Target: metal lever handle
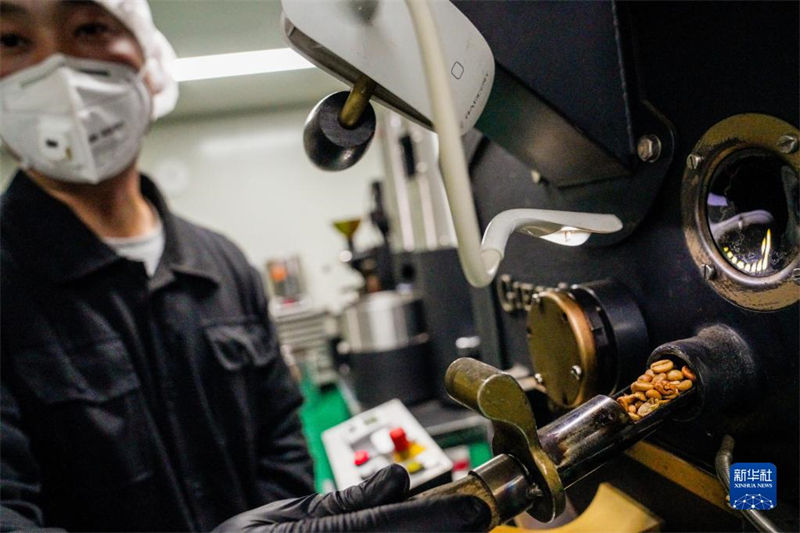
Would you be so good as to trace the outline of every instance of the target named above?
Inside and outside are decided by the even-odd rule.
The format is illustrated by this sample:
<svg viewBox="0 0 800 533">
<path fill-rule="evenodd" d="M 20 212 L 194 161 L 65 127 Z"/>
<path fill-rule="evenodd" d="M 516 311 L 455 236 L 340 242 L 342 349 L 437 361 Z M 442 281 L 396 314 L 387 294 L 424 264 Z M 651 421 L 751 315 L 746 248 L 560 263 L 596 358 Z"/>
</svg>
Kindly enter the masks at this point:
<svg viewBox="0 0 800 533">
<path fill-rule="evenodd" d="M 522 466 L 529 480 L 541 490 L 541 495 L 530 499 L 533 506 L 528 512 L 540 521 L 549 521 L 563 512 L 565 504 L 564 488 L 555 465 L 550 457 L 541 447 L 532 410 L 524 392 L 514 378 L 491 366 L 471 358 L 462 358 L 453 362 L 448 369 L 445 378 L 445 385 L 448 392 L 455 400 L 492 421 L 494 429 L 492 448 L 495 455 L 508 454 Z"/>
<path fill-rule="evenodd" d="M 376 83 L 366 76 L 362 75 L 356 81 L 341 110 L 338 118 L 341 125 L 347 128 L 352 128 L 356 126 L 361 118 L 376 87 Z"/>
</svg>

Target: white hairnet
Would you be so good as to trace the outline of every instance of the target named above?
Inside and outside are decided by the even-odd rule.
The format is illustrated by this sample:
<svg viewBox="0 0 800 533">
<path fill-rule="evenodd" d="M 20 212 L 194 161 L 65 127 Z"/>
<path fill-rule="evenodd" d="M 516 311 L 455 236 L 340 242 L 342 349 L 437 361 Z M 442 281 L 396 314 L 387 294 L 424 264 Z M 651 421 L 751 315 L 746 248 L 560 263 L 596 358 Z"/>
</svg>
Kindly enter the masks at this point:
<svg viewBox="0 0 800 533">
<path fill-rule="evenodd" d="M 174 50 L 162 33 L 155 27 L 147 0 L 93 0 L 98 4 L 102 6 L 123 23 L 134 35 L 143 51 L 145 58 L 145 68 L 154 93 L 152 116 L 153 120 L 167 114 L 173 110 L 176 104 L 178 96 L 178 90 L 177 83 L 171 73 L 171 66 L 176 57 Z"/>
</svg>

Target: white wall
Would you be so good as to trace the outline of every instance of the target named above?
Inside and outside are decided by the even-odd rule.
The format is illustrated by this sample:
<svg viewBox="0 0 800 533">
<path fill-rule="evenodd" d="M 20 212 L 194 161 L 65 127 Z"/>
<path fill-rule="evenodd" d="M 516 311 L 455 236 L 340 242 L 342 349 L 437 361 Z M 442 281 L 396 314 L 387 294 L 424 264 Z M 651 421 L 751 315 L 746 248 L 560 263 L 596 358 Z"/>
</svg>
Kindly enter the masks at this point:
<svg viewBox="0 0 800 533">
<path fill-rule="evenodd" d="M 360 278 L 338 260 L 338 254 L 345 246 L 345 241 L 333 228 L 331 222 L 340 218 L 363 217 L 369 208 L 368 183 L 383 176 L 383 164 L 377 143 L 368 150 L 362 161 L 350 169 L 339 172 L 326 172 L 318 169 L 309 162 L 302 148 L 302 129 L 308 110 L 257 113 L 157 123 L 147 137 L 140 160 L 142 170 L 157 181 L 175 211 L 189 219 L 223 233 L 239 245 L 253 264 L 263 273 L 266 260 L 273 256 L 290 253 L 301 254 L 308 287 L 316 304 L 336 308 L 342 304 L 345 288 L 360 285 Z M 364 220 L 356 236 L 356 246 L 367 246 L 377 242 L 377 232 Z"/>
</svg>

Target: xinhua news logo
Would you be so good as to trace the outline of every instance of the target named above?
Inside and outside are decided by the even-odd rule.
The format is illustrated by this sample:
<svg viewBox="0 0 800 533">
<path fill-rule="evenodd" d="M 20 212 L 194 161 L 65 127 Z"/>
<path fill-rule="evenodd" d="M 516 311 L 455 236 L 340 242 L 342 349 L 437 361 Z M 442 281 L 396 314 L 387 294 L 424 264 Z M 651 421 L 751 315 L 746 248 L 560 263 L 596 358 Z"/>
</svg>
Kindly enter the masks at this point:
<svg viewBox="0 0 800 533">
<path fill-rule="evenodd" d="M 734 509 L 743 510 L 766 510 L 774 508 L 777 503 L 777 469 L 773 463 L 736 463 L 730 466 L 730 504 Z"/>
</svg>

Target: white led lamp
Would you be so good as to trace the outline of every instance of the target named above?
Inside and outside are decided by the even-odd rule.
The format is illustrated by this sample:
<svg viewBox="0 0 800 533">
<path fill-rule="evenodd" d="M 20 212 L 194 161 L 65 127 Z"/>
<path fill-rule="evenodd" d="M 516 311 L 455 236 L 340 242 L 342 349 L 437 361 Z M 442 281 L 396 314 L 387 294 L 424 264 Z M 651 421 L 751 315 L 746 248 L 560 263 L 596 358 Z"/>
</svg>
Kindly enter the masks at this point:
<svg viewBox="0 0 800 533">
<path fill-rule="evenodd" d="M 486 103 L 494 74 L 494 61 L 486 40 L 459 10 L 449 2 L 435 2 L 432 10 L 428 0 L 405 0 L 411 16 L 411 26 L 397 2 L 366 2 L 362 0 L 335 2 L 317 2 L 305 0 L 282 0 L 286 22 L 287 41 L 309 60 L 341 79 L 352 84 L 353 71 L 368 76 L 381 87 L 374 94 L 374 98 L 433 129 L 438 134 L 441 169 L 458 243 L 458 254 L 466 279 L 474 287 L 485 287 L 494 279 L 510 234 L 516 231 L 563 245 L 576 246 L 585 242 L 592 233 L 612 233 L 622 229 L 622 222 L 614 215 L 533 209 L 511 209 L 499 214 L 488 224 L 482 243 L 460 136 L 473 126 Z M 419 77 L 426 79 L 427 92 L 419 91 Z M 371 8 L 365 17 L 364 6 L 368 4 Z M 294 31 L 299 30 L 301 39 L 293 36 Z M 454 72 L 457 63 L 465 68 Z"/>
</svg>

